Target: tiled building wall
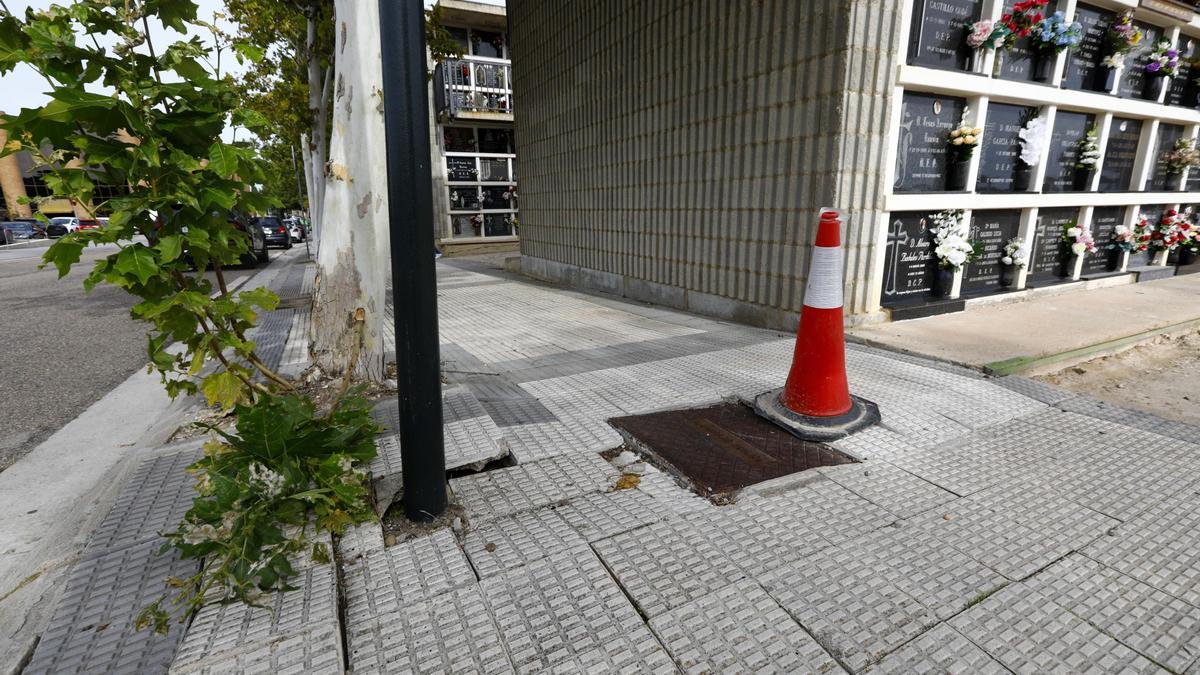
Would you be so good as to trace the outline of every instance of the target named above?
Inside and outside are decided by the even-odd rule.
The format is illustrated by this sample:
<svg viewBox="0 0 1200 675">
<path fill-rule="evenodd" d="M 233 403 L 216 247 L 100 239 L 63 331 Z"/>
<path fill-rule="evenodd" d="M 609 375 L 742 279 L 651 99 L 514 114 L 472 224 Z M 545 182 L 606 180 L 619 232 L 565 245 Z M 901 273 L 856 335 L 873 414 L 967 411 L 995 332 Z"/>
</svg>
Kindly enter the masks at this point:
<svg viewBox="0 0 1200 675">
<path fill-rule="evenodd" d="M 894 4 L 876 0 L 758 0 L 754 2 L 598 0 L 586 3 L 510 0 L 508 8 L 517 100 L 523 101 L 516 128 L 520 170 L 523 269 L 533 274 L 754 323 L 781 327 L 790 325 L 799 309 L 817 209 L 828 204 L 843 208 L 849 217 L 846 270 L 847 311 L 864 312 L 880 203 L 898 18 Z"/>
</svg>

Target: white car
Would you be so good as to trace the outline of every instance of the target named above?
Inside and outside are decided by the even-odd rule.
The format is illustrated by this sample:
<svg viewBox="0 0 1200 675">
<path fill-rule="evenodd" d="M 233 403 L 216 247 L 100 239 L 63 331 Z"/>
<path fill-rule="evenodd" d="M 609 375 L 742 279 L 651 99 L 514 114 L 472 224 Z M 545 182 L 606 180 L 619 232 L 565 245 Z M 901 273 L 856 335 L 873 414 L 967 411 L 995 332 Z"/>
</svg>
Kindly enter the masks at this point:
<svg viewBox="0 0 1200 675">
<path fill-rule="evenodd" d="M 50 223 L 53 225 L 61 225 L 67 228 L 67 232 L 74 232 L 79 226 L 80 222 L 79 218 L 73 217 L 55 217 L 50 219 Z"/>
<path fill-rule="evenodd" d="M 307 237 L 305 229 L 299 221 L 285 221 L 289 229 L 290 238 L 295 242 L 304 241 Z"/>
</svg>

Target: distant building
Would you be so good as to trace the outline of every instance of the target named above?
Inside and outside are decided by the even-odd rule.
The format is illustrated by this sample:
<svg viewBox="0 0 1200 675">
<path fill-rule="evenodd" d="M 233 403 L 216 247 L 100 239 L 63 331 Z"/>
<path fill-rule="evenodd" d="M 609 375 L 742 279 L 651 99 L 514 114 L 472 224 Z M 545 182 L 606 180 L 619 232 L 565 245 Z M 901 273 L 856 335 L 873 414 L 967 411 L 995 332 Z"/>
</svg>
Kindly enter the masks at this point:
<svg viewBox="0 0 1200 675">
<path fill-rule="evenodd" d="M 0 201 L 0 219 L 23 218 L 32 217 L 34 208 L 49 217 L 64 216 L 87 217 L 87 209 L 66 199 L 50 199 L 52 192 L 42 177 L 46 169 L 36 165 L 32 156 L 27 152 L 18 152 L 0 159 L 0 191 L 3 197 Z M 125 192 L 124 188 L 97 184 L 93 197 L 93 203 L 100 204 L 112 197 Z M 7 134 L 0 127 L 0 147 L 7 141 Z M 24 198 L 38 201 L 31 204 L 20 204 Z"/>
<path fill-rule="evenodd" d="M 507 41 L 507 25 L 504 7 L 463 0 L 441 0 L 438 4 L 443 24 L 461 47 L 464 57 L 436 64 L 432 87 L 431 146 L 434 192 L 435 236 L 446 253 L 486 250 L 516 250 L 518 231 L 517 185 L 514 125 L 513 76 Z"/>
</svg>

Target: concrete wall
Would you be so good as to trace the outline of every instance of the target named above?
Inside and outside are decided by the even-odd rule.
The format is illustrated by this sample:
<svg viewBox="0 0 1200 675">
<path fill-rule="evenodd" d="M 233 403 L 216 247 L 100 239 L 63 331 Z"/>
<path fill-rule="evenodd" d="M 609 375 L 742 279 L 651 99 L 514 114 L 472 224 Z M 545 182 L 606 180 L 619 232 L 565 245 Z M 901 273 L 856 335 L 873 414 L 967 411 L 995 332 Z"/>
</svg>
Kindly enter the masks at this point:
<svg viewBox="0 0 1200 675">
<path fill-rule="evenodd" d="M 516 129 L 520 172 L 523 269 L 532 274 L 762 325 L 790 327 L 802 303 L 803 284 L 819 206 L 840 206 L 849 218 L 846 267 L 847 312 L 866 311 L 866 281 L 874 268 L 873 234 L 882 221 L 883 166 L 897 50 L 898 3 L 875 0 L 640 1 L 620 0 L 562 3 L 545 0 L 508 0 L 508 12 L 519 114 Z"/>
</svg>

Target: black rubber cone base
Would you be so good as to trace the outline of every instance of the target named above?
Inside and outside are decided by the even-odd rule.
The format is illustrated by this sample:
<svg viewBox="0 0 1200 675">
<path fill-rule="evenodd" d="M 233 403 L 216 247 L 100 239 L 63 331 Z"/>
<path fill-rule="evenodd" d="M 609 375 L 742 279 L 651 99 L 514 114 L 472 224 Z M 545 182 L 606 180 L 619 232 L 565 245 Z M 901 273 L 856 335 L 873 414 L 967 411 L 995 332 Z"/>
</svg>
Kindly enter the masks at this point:
<svg viewBox="0 0 1200 675">
<path fill-rule="evenodd" d="M 815 441 L 827 441 L 841 438 L 879 422 L 881 418 L 877 405 L 867 400 L 852 395 L 852 409 L 845 414 L 833 417 L 816 417 L 799 414 L 783 405 L 779 397 L 784 389 L 780 388 L 758 395 L 754 401 L 754 408 L 759 415 L 782 427 L 801 439 Z"/>
</svg>

